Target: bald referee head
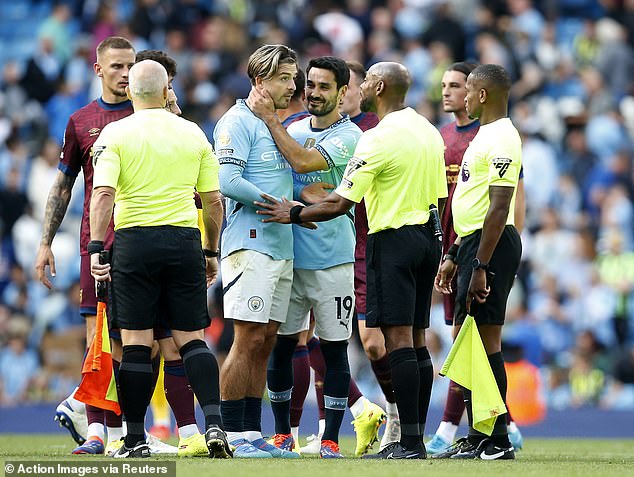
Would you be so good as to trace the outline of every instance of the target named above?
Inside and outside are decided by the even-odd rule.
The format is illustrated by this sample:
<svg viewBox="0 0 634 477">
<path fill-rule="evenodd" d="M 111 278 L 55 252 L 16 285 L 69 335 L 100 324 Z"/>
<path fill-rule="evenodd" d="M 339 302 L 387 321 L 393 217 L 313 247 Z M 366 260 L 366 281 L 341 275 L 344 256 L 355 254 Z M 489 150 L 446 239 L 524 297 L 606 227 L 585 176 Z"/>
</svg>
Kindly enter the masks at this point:
<svg viewBox="0 0 634 477">
<path fill-rule="evenodd" d="M 361 110 L 364 112 L 375 112 L 381 119 L 390 112 L 404 108 L 405 97 L 411 84 L 411 79 L 408 71 L 404 65 L 394 62 L 381 62 L 372 66 L 368 71 L 364 81 L 360 86 L 361 102 Z"/>
<path fill-rule="evenodd" d="M 166 69 L 158 62 L 151 60 L 144 60 L 132 66 L 129 73 L 129 83 L 125 90 L 133 103 L 134 110 L 146 109 L 158 107 L 165 107 L 168 95 L 168 75 Z"/>
<path fill-rule="evenodd" d="M 512 84 L 511 78 L 508 73 L 502 66 L 494 64 L 485 64 L 477 67 L 468 75 L 465 87 L 466 91 L 465 106 L 470 119 L 480 119 L 480 124 L 487 124 L 499 118 L 507 116 L 509 92 Z"/>
</svg>

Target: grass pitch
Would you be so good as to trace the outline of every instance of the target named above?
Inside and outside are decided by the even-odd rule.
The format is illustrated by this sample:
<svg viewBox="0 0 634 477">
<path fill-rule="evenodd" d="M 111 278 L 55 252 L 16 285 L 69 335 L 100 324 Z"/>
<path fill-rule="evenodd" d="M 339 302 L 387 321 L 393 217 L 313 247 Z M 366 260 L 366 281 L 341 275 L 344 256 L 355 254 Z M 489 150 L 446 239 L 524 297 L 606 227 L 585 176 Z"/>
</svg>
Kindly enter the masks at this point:
<svg viewBox="0 0 634 477">
<path fill-rule="evenodd" d="M 401 477 L 405 476 L 428 477 L 444 476 L 457 477 L 491 477 L 496 476 L 529 477 L 634 476 L 634 439 L 603 439 L 599 440 L 583 439 L 528 439 L 525 443 L 525 449 L 519 452 L 515 461 L 444 461 L 430 459 L 421 461 L 368 461 L 352 458 L 337 460 L 321 460 L 312 456 L 294 460 L 267 459 L 263 460 L 229 460 L 221 461 L 198 458 L 181 459 L 163 456 L 150 459 L 155 461 L 176 460 L 178 477 L 202 477 L 211 476 L 234 477 L 250 476 L 259 477 L 320 477 L 324 476 L 361 477 Z M 75 456 L 69 455 L 75 444 L 68 436 L 59 434 L 37 435 L 0 434 L 0 459 L 3 465 L 5 460 L 68 461 L 80 461 L 88 463 L 92 460 L 102 460 L 103 456 Z M 344 437 L 341 443 L 342 452 L 348 456 L 354 456 L 354 438 Z"/>
</svg>

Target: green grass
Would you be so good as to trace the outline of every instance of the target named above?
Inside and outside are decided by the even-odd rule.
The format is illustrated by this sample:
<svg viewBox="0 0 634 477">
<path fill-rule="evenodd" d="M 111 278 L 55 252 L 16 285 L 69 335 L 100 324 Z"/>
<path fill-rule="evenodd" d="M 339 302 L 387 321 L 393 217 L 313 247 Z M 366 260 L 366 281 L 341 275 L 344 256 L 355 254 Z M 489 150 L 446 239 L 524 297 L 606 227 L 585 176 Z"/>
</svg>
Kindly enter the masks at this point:
<svg viewBox="0 0 634 477">
<path fill-rule="evenodd" d="M 425 461 L 366 461 L 352 458 L 334 461 L 324 461 L 311 457 L 294 460 L 278 460 L 252 461 L 238 460 L 214 461 L 204 458 L 188 459 L 166 458 L 151 458 L 157 461 L 173 459 L 177 461 L 177 477 L 202 477 L 211 476 L 234 477 L 250 476 L 261 477 L 318 477 L 325 476 L 364 477 L 400 477 L 405 476 L 428 477 L 444 476 L 457 477 L 491 477 L 495 476 L 530 477 L 634 476 L 634 439 L 528 439 L 515 461 L 486 462 L 482 461 L 439 461 L 429 459 Z M 37 460 L 72 460 L 90 462 L 98 457 L 69 455 L 75 444 L 67 437 L 62 435 L 18 435 L 0 434 L 0 460 Z M 346 455 L 353 456 L 354 438 L 343 438 L 341 451 Z"/>
</svg>

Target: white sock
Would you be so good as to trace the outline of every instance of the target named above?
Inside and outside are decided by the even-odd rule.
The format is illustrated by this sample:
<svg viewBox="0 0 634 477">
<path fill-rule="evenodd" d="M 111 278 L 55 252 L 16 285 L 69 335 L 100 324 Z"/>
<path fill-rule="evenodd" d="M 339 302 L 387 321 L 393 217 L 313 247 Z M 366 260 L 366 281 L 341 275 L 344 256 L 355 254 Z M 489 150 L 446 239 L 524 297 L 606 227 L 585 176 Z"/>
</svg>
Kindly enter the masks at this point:
<svg viewBox="0 0 634 477">
<path fill-rule="evenodd" d="M 292 427 L 291 429 L 291 433 L 293 437 L 296 444 L 299 445 L 299 427 Z"/>
<path fill-rule="evenodd" d="M 392 403 L 388 402 L 386 404 L 386 411 L 389 417 L 397 417 L 398 419 L 398 410 L 396 402 Z"/>
<path fill-rule="evenodd" d="M 320 419 L 318 425 L 318 436 L 320 440 L 323 435 L 325 431 L 325 419 Z"/>
<path fill-rule="evenodd" d="M 87 438 L 93 437 L 97 437 L 103 440 L 105 435 L 105 431 L 104 426 L 102 423 L 91 423 L 88 427 L 87 434 Z"/>
<path fill-rule="evenodd" d="M 123 429 L 122 427 L 107 427 L 106 430 L 107 428 L 108 443 L 112 442 L 117 441 L 124 438 L 124 434 Z"/>
<path fill-rule="evenodd" d="M 443 438 L 446 442 L 453 443 L 458 426 L 446 421 L 442 421 L 439 426 L 436 434 Z"/>
<path fill-rule="evenodd" d="M 249 441 L 252 442 L 258 439 L 262 439 L 263 437 L 260 431 L 245 431 L 244 434 L 245 438 Z"/>
<path fill-rule="evenodd" d="M 245 439 L 246 437 L 244 432 L 226 432 L 227 438 L 230 443 L 239 439 Z"/>
<path fill-rule="evenodd" d="M 358 399 L 355 403 L 350 406 L 350 410 L 352 414 L 355 419 L 360 415 L 362 414 L 365 406 L 365 403 L 369 401 L 364 397 L 362 395 L 362 397 Z"/>
<path fill-rule="evenodd" d="M 191 425 L 186 425 L 178 428 L 179 437 L 182 439 L 185 439 L 193 436 L 197 434 L 199 434 L 199 430 L 196 424 L 189 424 Z"/>
<path fill-rule="evenodd" d="M 512 421 L 508 424 L 507 428 L 508 432 L 517 432 L 518 430 L 518 428 L 515 422 L 513 421 Z"/>
</svg>

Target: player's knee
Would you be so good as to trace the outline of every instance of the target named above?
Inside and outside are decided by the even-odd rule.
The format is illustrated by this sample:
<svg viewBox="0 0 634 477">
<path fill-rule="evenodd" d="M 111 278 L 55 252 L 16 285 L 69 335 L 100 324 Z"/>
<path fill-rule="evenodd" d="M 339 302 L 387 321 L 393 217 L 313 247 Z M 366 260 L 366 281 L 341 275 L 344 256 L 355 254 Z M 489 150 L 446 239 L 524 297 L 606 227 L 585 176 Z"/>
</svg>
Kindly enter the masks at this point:
<svg viewBox="0 0 634 477">
<path fill-rule="evenodd" d="M 372 361 L 376 361 L 382 358 L 386 352 L 384 343 L 383 341 L 379 342 L 375 341 L 369 341 L 366 346 L 364 342 L 364 350 L 368 359 Z"/>
</svg>

